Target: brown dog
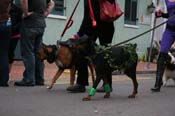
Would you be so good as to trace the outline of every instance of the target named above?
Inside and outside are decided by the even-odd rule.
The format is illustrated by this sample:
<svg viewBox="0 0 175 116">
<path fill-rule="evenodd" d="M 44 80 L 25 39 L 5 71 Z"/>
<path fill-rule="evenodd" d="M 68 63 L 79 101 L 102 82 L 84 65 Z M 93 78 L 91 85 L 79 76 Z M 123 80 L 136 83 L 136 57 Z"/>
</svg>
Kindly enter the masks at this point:
<svg viewBox="0 0 175 116">
<path fill-rule="evenodd" d="M 41 60 L 46 60 L 50 63 L 51 63 L 55 62 L 58 67 L 58 70 L 53 78 L 51 84 L 46 88 L 50 89 L 52 88 L 57 79 L 58 79 L 65 69 L 70 69 L 70 86 L 74 85 L 76 69 L 76 67 L 79 61 L 83 58 L 84 58 L 84 54 L 83 54 L 86 47 L 86 43 L 88 38 L 87 37 L 83 37 L 79 39 L 70 39 L 65 42 L 59 42 L 56 47 L 56 45 L 48 45 L 42 44 L 41 49 L 40 47 L 39 52 L 38 54 Z M 89 66 L 92 76 L 92 80 L 94 83 L 95 78 L 94 69 L 92 64 L 89 64 Z"/>
</svg>

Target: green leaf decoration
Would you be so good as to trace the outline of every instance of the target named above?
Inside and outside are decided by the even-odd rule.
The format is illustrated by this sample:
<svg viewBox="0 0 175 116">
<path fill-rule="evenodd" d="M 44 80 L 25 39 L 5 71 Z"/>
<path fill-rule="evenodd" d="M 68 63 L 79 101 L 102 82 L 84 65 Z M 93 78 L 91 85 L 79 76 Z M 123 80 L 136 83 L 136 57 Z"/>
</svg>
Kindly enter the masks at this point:
<svg viewBox="0 0 175 116">
<path fill-rule="evenodd" d="M 115 65 L 114 61 L 115 61 L 116 58 L 112 55 L 111 47 L 113 46 L 109 45 L 107 47 L 105 46 L 95 46 L 95 52 L 96 54 L 92 56 L 86 57 L 89 61 L 90 62 L 91 62 L 95 59 L 98 54 L 103 54 L 104 56 L 105 61 L 106 59 L 107 65 L 108 65 L 114 70 L 125 70 L 130 68 L 128 67 L 131 67 L 136 60 L 137 62 L 137 57 L 138 59 L 136 52 L 136 46 L 138 45 L 134 44 L 128 43 L 130 44 L 126 44 L 122 46 L 122 47 L 124 51 L 124 55 L 128 57 L 128 60 L 120 65 Z"/>
</svg>

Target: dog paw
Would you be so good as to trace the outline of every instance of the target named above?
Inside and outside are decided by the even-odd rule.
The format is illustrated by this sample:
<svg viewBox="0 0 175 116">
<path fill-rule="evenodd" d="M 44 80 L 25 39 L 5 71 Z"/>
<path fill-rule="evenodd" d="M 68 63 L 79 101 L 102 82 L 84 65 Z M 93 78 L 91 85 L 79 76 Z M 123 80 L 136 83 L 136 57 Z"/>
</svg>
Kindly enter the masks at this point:
<svg viewBox="0 0 175 116">
<path fill-rule="evenodd" d="M 90 101 L 91 99 L 91 97 L 89 96 L 85 97 L 81 100 L 86 101 Z"/>
<path fill-rule="evenodd" d="M 110 96 L 110 94 L 108 93 L 104 95 L 104 98 L 109 98 Z"/>
<path fill-rule="evenodd" d="M 52 87 L 50 86 L 45 87 L 48 89 L 52 89 Z"/>
</svg>

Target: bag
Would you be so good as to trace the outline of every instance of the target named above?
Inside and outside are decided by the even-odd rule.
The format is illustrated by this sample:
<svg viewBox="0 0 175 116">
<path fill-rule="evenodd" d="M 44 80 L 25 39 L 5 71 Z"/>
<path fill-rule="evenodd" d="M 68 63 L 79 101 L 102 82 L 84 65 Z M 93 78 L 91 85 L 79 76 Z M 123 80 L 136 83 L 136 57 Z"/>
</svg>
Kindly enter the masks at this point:
<svg viewBox="0 0 175 116">
<path fill-rule="evenodd" d="M 118 3 L 118 2 L 115 1 L 114 3 L 111 3 L 107 0 L 100 0 L 100 17 L 101 21 L 105 21 L 110 22 L 114 21 L 120 17 L 121 15 L 122 17 L 123 12 L 120 7 Z"/>
</svg>

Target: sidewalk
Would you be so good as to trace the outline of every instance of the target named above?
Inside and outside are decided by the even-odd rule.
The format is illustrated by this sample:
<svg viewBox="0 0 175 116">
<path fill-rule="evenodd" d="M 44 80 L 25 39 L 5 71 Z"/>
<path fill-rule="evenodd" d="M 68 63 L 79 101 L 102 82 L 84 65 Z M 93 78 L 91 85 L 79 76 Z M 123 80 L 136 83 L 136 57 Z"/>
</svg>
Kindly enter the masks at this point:
<svg viewBox="0 0 175 116">
<path fill-rule="evenodd" d="M 22 62 L 23 61 L 15 61 L 13 65 L 12 70 L 10 74 L 10 80 L 21 80 L 23 76 L 24 66 Z M 148 66 L 147 67 L 148 63 L 146 62 L 139 62 L 137 66 L 137 74 L 144 74 L 155 73 L 156 69 L 156 65 L 155 63 L 151 63 L 149 64 L 149 68 L 147 68 Z M 45 79 L 48 80 L 52 79 L 56 72 L 58 68 L 57 67 L 54 63 L 52 64 L 48 64 L 50 63 L 45 62 L 45 72 L 44 70 Z M 67 80 L 68 83 L 69 81 L 69 70 L 65 70 L 64 72 L 65 73 L 61 75 L 61 79 Z M 113 73 L 116 74 L 118 73 Z"/>
</svg>

